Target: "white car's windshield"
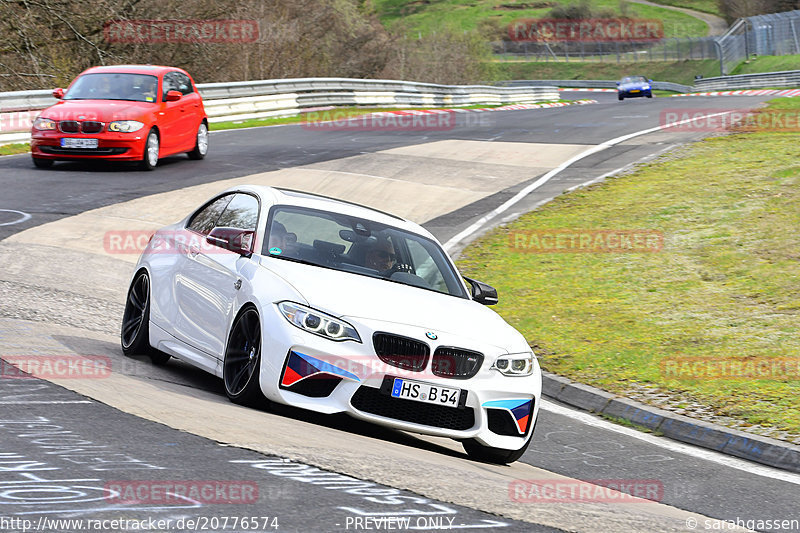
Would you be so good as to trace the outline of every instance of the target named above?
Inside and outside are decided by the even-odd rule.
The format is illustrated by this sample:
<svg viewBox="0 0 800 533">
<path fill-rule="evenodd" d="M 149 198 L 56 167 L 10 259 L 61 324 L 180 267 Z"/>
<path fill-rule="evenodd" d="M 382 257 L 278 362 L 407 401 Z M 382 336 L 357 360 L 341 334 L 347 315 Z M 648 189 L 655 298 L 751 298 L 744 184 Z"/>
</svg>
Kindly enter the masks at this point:
<svg viewBox="0 0 800 533">
<path fill-rule="evenodd" d="M 97 73 L 95 74 L 86 74 L 78 78 L 64 96 L 64 100 L 94 99 L 107 100 L 126 100 L 156 103 L 158 77 L 152 75 L 124 73 Z"/>
<path fill-rule="evenodd" d="M 379 278 L 463 298 L 467 297 L 456 272 L 437 243 L 423 236 L 372 221 L 341 214 L 291 206 L 274 206 L 270 214 L 263 254 L 277 259 L 292 260 L 356 274 Z"/>
</svg>

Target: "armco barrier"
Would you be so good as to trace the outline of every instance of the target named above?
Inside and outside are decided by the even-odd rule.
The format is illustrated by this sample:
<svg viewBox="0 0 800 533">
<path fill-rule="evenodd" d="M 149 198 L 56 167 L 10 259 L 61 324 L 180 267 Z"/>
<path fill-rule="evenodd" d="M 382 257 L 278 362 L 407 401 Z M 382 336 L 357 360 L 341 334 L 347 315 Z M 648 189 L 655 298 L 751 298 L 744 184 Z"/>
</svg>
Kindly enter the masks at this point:
<svg viewBox="0 0 800 533">
<path fill-rule="evenodd" d="M 555 86 L 565 88 L 616 88 L 616 82 L 619 80 L 511 80 L 513 81 L 502 82 L 504 86 L 515 87 L 523 87 L 527 85 L 538 85 Z M 690 92 L 693 87 L 685 85 L 669 82 L 653 81 L 652 85 L 653 89 L 681 92 Z"/>
<path fill-rule="evenodd" d="M 754 74 L 737 75 L 729 76 L 700 79 L 696 81 L 695 91 L 712 91 L 737 89 L 770 88 L 777 88 L 800 87 L 800 70 L 788 71 Z"/>
<path fill-rule="evenodd" d="M 443 85 L 392 80 L 370 80 L 339 78 L 305 78 L 299 79 L 265 80 L 241 82 L 198 84 L 210 122 L 214 122 L 294 115 L 303 109 L 324 106 L 353 106 L 357 105 L 390 107 L 409 106 L 452 106 L 530 103 L 557 100 L 559 96 L 556 86 L 539 86 L 511 87 L 460 85 Z M 27 132 L 30 128 L 30 121 L 43 109 L 56 102 L 49 90 L 0 93 L 0 144 L 28 140 Z"/>
<path fill-rule="evenodd" d="M 675 83 L 654 81 L 652 85 L 654 89 L 682 92 L 730 90 L 763 88 L 783 88 L 800 87 L 800 70 L 788 71 L 703 78 L 696 80 L 694 87 Z M 616 88 L 616 80 L 514 80 L 502 82 L 502 86 L 513 87 L 523 87 L 527 85 L 552 85 L 564 88 Z"/>
</svg>

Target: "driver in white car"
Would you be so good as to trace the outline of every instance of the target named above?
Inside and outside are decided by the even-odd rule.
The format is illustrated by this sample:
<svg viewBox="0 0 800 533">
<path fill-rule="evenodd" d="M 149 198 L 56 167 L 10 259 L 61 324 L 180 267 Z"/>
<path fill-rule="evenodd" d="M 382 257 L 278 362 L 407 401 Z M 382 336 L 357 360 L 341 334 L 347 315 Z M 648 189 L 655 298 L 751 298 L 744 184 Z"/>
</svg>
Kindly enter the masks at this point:
<svg viewBox="0 0 800 533">
<path fill-rule="evenodd" d="M 383 238 L 379 237 L 377 240 L 366 253 L 365 258 L 365 266 L 372 269 L 380 271 L 387 271 L 395 265 L 396 260 L 396 256 L 394 248 L 392 244 L 388 238 Z"/>
</svg>

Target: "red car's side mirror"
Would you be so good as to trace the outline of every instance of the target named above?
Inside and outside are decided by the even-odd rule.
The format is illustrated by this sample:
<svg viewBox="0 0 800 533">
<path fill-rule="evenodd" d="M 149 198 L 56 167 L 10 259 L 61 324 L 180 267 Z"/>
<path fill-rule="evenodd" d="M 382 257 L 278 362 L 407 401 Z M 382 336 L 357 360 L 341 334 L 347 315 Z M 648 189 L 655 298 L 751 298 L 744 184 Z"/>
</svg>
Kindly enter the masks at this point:
<svg viewBox="0 0 800 533">
<path fill-rule="evenodd" d="M 182 92 L 175 90 L 171 90 L 169 91 L 168 91 L 165 97 L 165 101 L 170 102 L 179 100 L 182 96 Z"/>
<path fill-rule="evenodd" d="M 52 94 L 54 98 L 58 99 L 62 99 L 64 95 L 64 89 L 62 88 L 57 88 L 53 90 Z"/>
</svg>

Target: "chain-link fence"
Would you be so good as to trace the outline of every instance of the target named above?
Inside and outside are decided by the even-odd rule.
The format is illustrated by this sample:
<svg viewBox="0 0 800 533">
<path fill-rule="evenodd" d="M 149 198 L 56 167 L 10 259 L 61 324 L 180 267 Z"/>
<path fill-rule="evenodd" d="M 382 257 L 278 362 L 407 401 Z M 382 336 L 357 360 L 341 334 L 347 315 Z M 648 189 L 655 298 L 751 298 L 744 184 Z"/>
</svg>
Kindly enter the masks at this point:
<svg viewBox="0 0 800 533">
<path fill-rule="evenodd" d="M 800 54 L 800 10 L 755 16 L 737 20 L 725 34 L 718 38 L 721 51 L 721 68 L 722 74 L 729 74 L 738 64 L 754 55 L 764 55 L 775 56 L 795 54 Z"/>
<path fill-rule="evenodd" d="M 545 43 L 531 42 L 500 41 L 491 43 L 496 56 L 506 59 L 524 59 L 532 61 L 588 61 L 621 63 L 626 62 L 657 61 L 675 61 L 689 59 L 697 60 L 704 59 L 718 59 L 719 55 L 718 48 L 714 39 L 710 37 L 664 39 L 652 42 L 635 42 L 625 41 L 603 42 L 565 41 Z"/>
<path fill-rule="evenodd" d="M 800 10 L 755 16 L 737 20 L 724 35 L 717 37 L 677 38 L 646 42 L 622 41 L 591 42 L 575 41 L 532 42 L 505 40 L 492 43 L 493 51 L 498 58 L 513 60 L 525 59 L 532 61 L 586 61 L 609 62 L 669 61 L 714 59 L 720 61 L 720 74 L 729 75 L 740 63 L 756 54 L 774 56 L 794 54 L 800 54 Z"/>
</svg>

